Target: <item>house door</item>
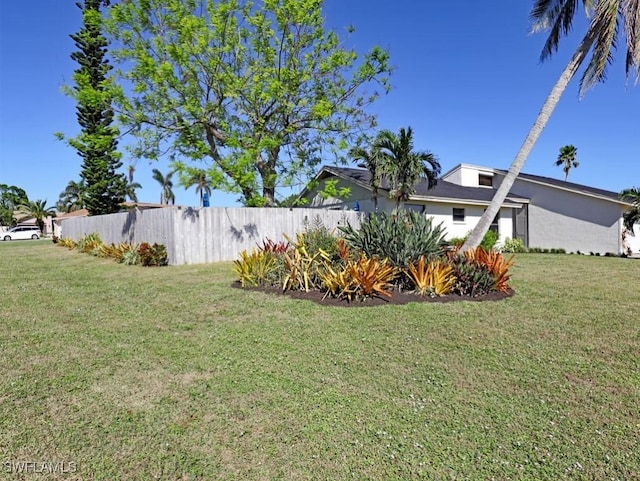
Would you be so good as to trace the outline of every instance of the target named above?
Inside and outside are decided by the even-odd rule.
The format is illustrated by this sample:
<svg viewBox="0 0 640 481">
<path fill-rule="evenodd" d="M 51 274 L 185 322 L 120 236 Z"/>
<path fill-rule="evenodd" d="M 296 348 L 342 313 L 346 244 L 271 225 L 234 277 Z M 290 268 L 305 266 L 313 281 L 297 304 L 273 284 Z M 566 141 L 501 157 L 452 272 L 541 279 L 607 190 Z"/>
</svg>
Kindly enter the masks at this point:
<svg viewBox="0 0 640 481">
<path fill-rule="evenodd" d="M 515 239 L 520 239 L 523 243 L 525 247 L 529 247 L 528 238 L 528 205 L 524 204 L 521 208 L 516 208 L 512 209 L 513 237 Z"/>
</svg>

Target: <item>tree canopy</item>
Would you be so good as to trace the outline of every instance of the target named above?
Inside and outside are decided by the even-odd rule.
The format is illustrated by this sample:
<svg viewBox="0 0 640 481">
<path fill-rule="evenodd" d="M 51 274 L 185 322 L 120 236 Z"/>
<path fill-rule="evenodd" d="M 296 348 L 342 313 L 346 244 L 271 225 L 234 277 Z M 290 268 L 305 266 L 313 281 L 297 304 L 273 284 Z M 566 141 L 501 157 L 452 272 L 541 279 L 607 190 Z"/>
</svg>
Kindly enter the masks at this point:
<svg viewBox="0 0 640 481">
<path fill-rule="evenodd" d="M 24 190 L 14 185 L 0 184 L 0 225 L 7 226 L 11 225 L 15 222 L 14 215 L 14 211 L 18 210 L 19 206 L 27 202 L 28 202 L 28 196 Z"/>
<path fill-rule="evenodd" d="M 120 119 L 138 139 L 134 152 L 135 157 L 155 159 L 168 154 L 179 171 L 194 161 L 206 163 L 212 188 L 239 193 L 244 205 L 277 205 L 278 190 L 306 180 L 314 174 L 323 159 L 342 154 L 375 124 L 375 117 L 365 109 L 383 92 L 389 91 L 389 54 L 376 46 L 360 58 L 354 50 L 345 49 L 337 33 L 325 28 L 321 0 L 266 0 L 259 2 L 244 0 L 128 0 L 111 7 L 107 31 L 120 47 L 113 55 L 123 68 L 117 73 L 122 82 L 116 96 Z"/>
<path fill-rule="evenodd" d="M 85 0 L 84 5 L 77 3 L 78 7 L 82 9 L 82 28 L 78 33 L 70 35 L 78 50 L 71 54 L 71 58 L 79 64 L 73 75 L 75 86 L 65 91 L 77 101 L 77 119 L 82 131 L 75 137 L 67 138 L 67 142 L 75 149 L 83 160 L 79 185 L 83 186 L 82 202 L 91 215 L 107 214 L 117 212 L 121 209 L 120 204 L 125 201 L 126 181 L 123 174 L 116 172 L 122 165 L 117 148 L 118 129 L 113 125 L 112 92 L 107 74 L 111 68 L 106 57 L 108 42 L 102 32 L 102 22 L 100 7 L 104 0 Z M 63 134 L 58 134 L 58 138 L 63 138 Z"/>
</svg>

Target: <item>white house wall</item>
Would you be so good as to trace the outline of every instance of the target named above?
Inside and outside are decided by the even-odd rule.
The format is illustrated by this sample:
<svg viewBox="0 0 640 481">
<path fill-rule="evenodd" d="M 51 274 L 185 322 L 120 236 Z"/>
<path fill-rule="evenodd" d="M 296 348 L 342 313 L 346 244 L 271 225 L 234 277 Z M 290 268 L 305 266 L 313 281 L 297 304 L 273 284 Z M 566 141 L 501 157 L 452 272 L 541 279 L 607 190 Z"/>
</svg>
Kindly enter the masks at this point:
<svg viewBox="0 0 640 481">
<path fill-rule="evenodd" d="M 520 180 L 516 180 L 512 191 L 530 199 L 529 210 L 529 246 L 544 248 L 565 248 L 568 252 L 621 253 L 621 215 L 623 210 L 620 204 L 568 191 Z"/>
<path fill-rule="evenodd" d="M 468 232 L 472 230 L 480 219 L 484 212 L 485 208 L 481 206 L 473 206 L 462 204 L 454 204 L 428 203 L 426 210 L 426 215 L 434 217 L 434 225 L 442 223 L 446 229 L 447 234 L 446 238 L 451 239 L 456 237 L 460 238 L 466 236 Z M 499 232 L 499 242 L 504 242 L 505 238 L 512 237 L 513 231 L 512 212 L 512 208 L 501 208 L 498 226 Z M 453 222 L 453 208 L 461 208 L 465 209 L 465 218 L 464 222 Z"/>
<path fill-rule="evenodd" d="M 634 236 L 628 235 L 626 237 L 626 245 L 630 248 L 632 253 L 636 254 L 640 253 L 640 222 L 639 224 L 635 224 L 634 229 Z"/>
</svg>

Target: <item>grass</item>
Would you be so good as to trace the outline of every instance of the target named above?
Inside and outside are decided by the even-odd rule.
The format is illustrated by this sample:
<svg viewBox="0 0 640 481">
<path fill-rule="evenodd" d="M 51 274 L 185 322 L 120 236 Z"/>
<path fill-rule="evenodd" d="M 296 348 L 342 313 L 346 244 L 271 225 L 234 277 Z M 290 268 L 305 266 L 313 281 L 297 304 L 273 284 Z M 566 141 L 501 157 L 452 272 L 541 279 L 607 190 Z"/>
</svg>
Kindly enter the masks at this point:
<svg viewBox="0 0 640 481">
<path fill-rule="evenodd" d="M 514 297 L 497 303 L 412 304 L 371 308 L 327 308 L 308 302 L 231 288 L 231 264 L 153 268 L 131 267 L 73 252 L 45 241 L 0 243 L 0 470 L 16 479 L 16 462 L 72 462 L 76 472 L 41 475 L 36 479 L 134 480 L 235 479 L 376 479 L 534 480 L 545 479 L 624 480 L 640 478 L 640 301 L 640 261 L 586 256 L 519 255 L 513 270 Z"/>
</svg>

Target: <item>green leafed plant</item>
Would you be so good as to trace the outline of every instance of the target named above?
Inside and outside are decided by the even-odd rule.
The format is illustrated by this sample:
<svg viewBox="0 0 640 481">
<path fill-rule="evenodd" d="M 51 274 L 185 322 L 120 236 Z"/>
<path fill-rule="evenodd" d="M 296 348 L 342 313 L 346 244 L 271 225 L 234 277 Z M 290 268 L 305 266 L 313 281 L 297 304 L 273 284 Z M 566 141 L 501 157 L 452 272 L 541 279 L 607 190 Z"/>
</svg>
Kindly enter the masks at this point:
<svg viewBox="0 0 640 481">
<path fill-rule="evenodd" d="M 102 244 L 102 242 L 98 233 L 94 232 L 84 236 L 77 242 L 76 247 L 80 252 L 87 253 L 91 253 L 98 247 Z"/>
<path fill-rule="evenodd" d="M 486 265 L 480 264 L 473 259 L 455 252 L 452 252 L 449 257 L 449 263 L 453 269 L 455 280 L 454 284 L 452 288 L 452 292 L 460 295 L 475 297 L 489 293 L 493 290 L 495 283 L 494 277 Z"/>
<path fill-rule="evenodd" d="M 252 286 L 256 287 L 263 284 L 269 280 L 273 271 L 277 268 L 276 256 L 272 253 L 264 250 L 253 249 L 250 252 L 245 250 L 240 253 L 240 258 L 234 261 L 233 269 L 240 284 L 244 287 Z"/>
<path fill-rule="evenodd" d="M 445 230 L 442 224 L 434 226 L 431 218 L 419 213 L 400 210 L 394 213 L 388 213 L 384 212 L 371 215 L 367 221 L 363 222 L 358 230 L 354 229 L 350 224 L 338 228 L 343 232 L 345 241 L 354 248 L 365 253 L 369 257 L 386 258 L 391 265 L 400 269 L 406 269 L 410 264 L 418 261 L 422 255 L 429 259 L 438 255 L 443 247 L 447 245 L 445 238 Z"/>
<path fill-rule="evenodd" d="M 527 251 L 522 240 L 518 238 L 510 239 L 512 238 L 506 238 L 502 245 L 501 251 L 504 253 L 522 253 Z"/>
<path fill-rule="evenodd" d="M 320 287 L 319 274 L 319 262 L 323 261 L 329 261 L 330 257 L 321 249 L 312 255 L 303 243 L 297 241 L 292 248 L 283 255 L 285 274 L 283 281 L 283 290 L 303 290 L 307 292 L 313 288 Z M 297 238 L 300 239 L 300 233 Z"/>
</svg>

